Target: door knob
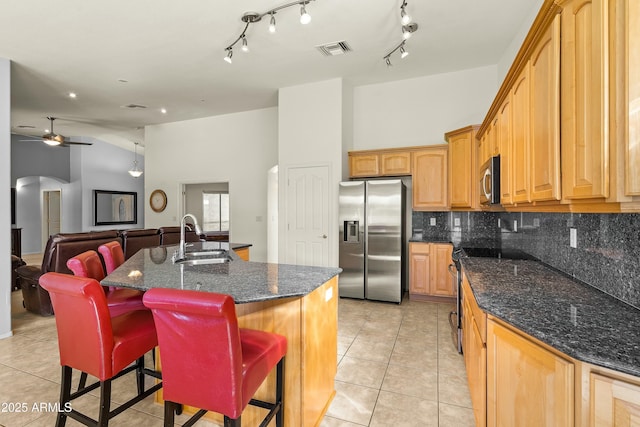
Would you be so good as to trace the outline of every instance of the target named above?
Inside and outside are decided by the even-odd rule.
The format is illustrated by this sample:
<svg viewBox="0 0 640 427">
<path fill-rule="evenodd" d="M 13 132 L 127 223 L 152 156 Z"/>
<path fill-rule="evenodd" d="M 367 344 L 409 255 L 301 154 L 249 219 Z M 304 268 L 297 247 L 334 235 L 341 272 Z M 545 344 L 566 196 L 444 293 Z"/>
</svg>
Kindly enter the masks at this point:
<svg viewBox="0 0 640 427">
<path fill-rule="evenodd" d="M 327 237 L 326 233 L 325 235 L 324 233 L 322 236 L 318 236 L 321 237 L 324 239 L 328 238 Z"/>
</svg>

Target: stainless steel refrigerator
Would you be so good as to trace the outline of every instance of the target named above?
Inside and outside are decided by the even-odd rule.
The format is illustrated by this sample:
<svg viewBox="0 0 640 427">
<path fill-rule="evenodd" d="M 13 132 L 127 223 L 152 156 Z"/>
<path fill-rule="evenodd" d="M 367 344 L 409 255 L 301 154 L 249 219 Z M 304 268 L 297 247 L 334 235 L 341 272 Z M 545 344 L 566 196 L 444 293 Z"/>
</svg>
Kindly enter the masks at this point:
<svg viewBox="0 0 640 427">
<path fill-rule="evenodd" d="M 405 243 L 405 187 L 400 179 L 387 180 L 353 181 L 340 183 L 339 196 L 339 266 L 343 269 L 339 282 L 339 296 L 344 297 L 394 302 L 400 303 L 405 287 L 404 249 Z"/>
</svg>

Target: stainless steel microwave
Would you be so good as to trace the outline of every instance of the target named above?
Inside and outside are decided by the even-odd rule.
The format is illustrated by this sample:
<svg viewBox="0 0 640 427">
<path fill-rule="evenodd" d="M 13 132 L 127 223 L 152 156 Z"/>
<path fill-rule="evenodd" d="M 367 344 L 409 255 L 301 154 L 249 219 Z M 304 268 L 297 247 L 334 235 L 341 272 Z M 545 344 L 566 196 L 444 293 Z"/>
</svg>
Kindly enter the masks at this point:
<svg viewBox="0 0 640 427">
<path fill-rule="evenodd" d="M 492 157 L 480 167 L 480 201 L 482 205 L 496 204 L 500 204 L 500 155 Z"/>
</svg>

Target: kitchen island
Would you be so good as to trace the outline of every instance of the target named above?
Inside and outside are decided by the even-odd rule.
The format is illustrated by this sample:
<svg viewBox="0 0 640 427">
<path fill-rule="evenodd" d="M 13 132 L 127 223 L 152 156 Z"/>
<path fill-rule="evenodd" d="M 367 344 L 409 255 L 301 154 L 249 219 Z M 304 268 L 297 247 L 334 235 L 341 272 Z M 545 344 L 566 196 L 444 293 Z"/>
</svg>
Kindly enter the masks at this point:
<svg viewBox="0 0 640 427">
<path fill-rule="evenodd" d="M 342 269 L 264 263 L 243 261 L 230 250 L 231 261 L 223 263 L 198 265 L 174 264 L 171 258 L 177 247 L 150 248 L 139 251 L 101 282 L 104 286 L 114 286 L 145 290 L 157 287 L 194 290 L 227 294 L 234 298 L 240 327 L 256 329 L 278 333 L 286 337 L 288 344 L 285 366 L 285 426 L 311 426 L 319 424 L 335 393 L 334 380 L 337 369 L 337 319 L 338 275 Z M 256 426 L 267 410 L 248 406 L 242 415 L 243 423 Z M 274 401 L 275 372 L 272 373 L 255 396 L 261 399 Z M 233 243 L 206 242 L 198 249 L 233 248 Z M 216 413 L 206 415 L 220 421 Z"/>
</svg>

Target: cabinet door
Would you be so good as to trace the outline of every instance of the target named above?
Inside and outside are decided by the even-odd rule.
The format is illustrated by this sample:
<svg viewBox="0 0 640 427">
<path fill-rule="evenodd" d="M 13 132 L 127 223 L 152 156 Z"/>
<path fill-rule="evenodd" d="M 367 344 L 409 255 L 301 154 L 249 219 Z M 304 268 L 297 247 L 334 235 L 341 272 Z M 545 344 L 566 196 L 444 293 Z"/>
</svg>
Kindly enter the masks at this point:
<svg viewBox="0 0 640 427">
<path fill-rule="evenodd" d="M 452 262 L 452 246 L 449 244 L 431 244 L 430 250 L 431 264 L 431 271 L 429 283 L 429 295 L 449 297 L 455 296 L 454 278 L 449 271 L 449 266 Z"/>
<path fill-rule="evenodd" d="M 449 199 L 451 208 L 478 208 L 478 182 L 477 171 L 476 140 L 476 127 L 470 127 L 467 131 L 450 135 L 446 135 L 449 146 Z"/>
<path fill-rule="evenodd" d="M 512 151 L 509 160 L 511 164 L 512 190 L 512 195 L 514 203 L 525 203 L 530 202 L 530 176 L 529 172 L 531 163 L 529 145 L 529 116 L 530 98 L 529 94 L 530 90 L 529 67 L 528 62 L 515 82 L 511 93 L 512 105 L 511 117 L 512 121 L 512 141 L 510 145 Z"/>
<path fill-rule="evenodd" d="M 606 54 L 608 50 L 608 21 L 607 6 L 609 2 L 605 0 L 572 0 L 563 5 L 561 28 L 562 65 L 561 70 L 561 90 L 562 188 L 563 196 L 570 199 L 605 198 L 609 196 L 609 191 L 608 70 L 608 60 Z"/>
<path fill-rule="evenodd" d="M 412 164 L 413 176 L 413 210 L 444 210 L 448 209 L 447 188 L 447 148 L 434 148 L 414 152 Z"/>
<path fill-rule="evenodd" d="M 558 15 L 547 29 L 533 52 L 530 61 L 530 121 L 531 173 L 531 201 L 560 200 L 560 91 L 560 15 Z"/>
<path fill-rule="evenodd" d="M 574 425 L 574 367 L 572 363 L 560 357 L 525 337 L 489 319 L 487 326 L 487 426 L 514 426 L 561 427 Z"/>
<path fill-rule="evenodd" d="M 376 154 L 351 154 L 350 152 L 349 158 L 350 177 L 372 177 L 379 176 L 380 172 L 379 163 L 379 156 Z"/>
<path fill-rule="evenodd" d="M 429 250 L 429 243 L 409 243 L 410 271 L 410 278 L 409 282 L 410 294 L 417 294 L 424 295 L 428 294 L 429 288 L 430 267 Z"/>
<path fill-rule="evenodd" d="M 627 8 L 625 16 L 627 20 L 626 31 L 626 49 L 625 56 L 627 67 L 627 110 L 626 115 L 628 122 L 625 132 L 625 191 L 627 196 L 640 196 L 640 2 L 633 0 L 629 0 L 625 3 Z"/>
<path fill-rule="evenodd" d="M 388 176 L 396 176 L 411 175 L 411 152 L 398 152 L 396 153 L 384 153 L 380 154 L 381 175 Z"/>
<path fill-rule="evenodd" d="M 477 427 L 482 427 L 486 426 L 486 347 L 474 318 L 469 299 L 474 297 L 465 293 L 463 301 L 463 353 L 467 375 L 468 382 L 476 426 Z"/>
<path fill-rule="evenodd" d="M 513 203 L 512 186 L 512 168 L 511 151 L 512 153 L 511 143 L 513 139 L 511 129 L 511 104 L 510 97 L 507 97 L 501 106 L 498 111 L 498 116 L 496 120 L 496 131 L 500 149 L 500 190 L 501 194 L 500 199 L 502 205 L 509 205 Z"/>
<path fill-rule="evenodd" d="M 611 378 L 591 372 L 590 377 L 591 394 L 590 392 L 590 426 L 595 427 L 627 427 L 640 425 L 640 386 Z"/>
</svg>

